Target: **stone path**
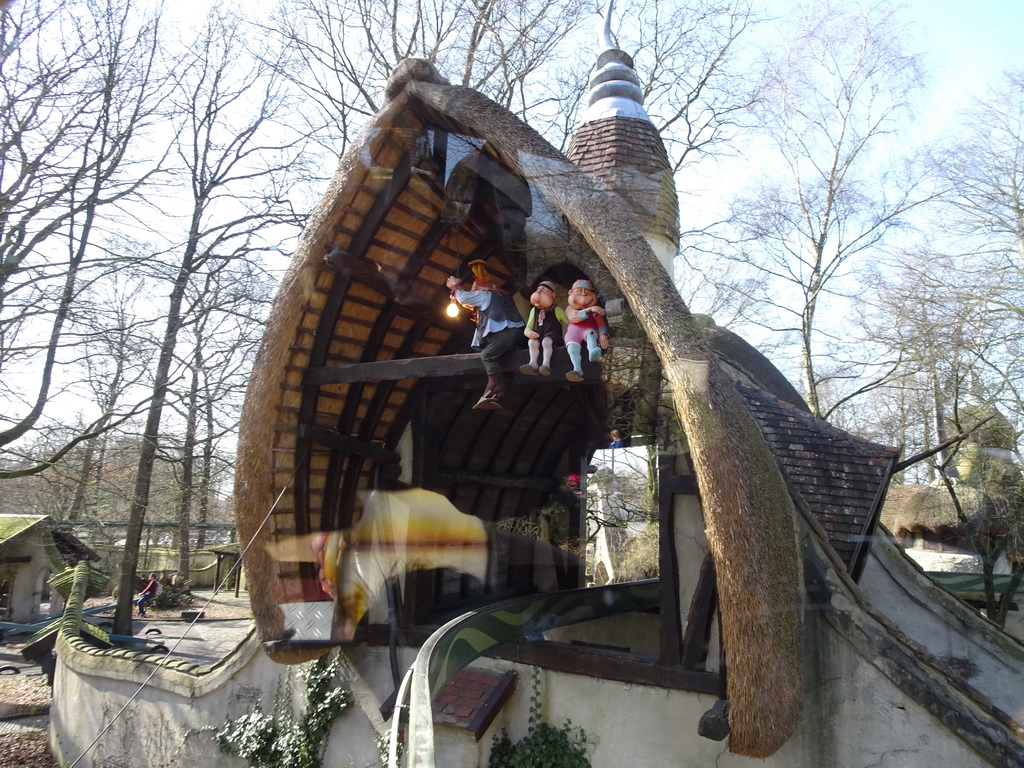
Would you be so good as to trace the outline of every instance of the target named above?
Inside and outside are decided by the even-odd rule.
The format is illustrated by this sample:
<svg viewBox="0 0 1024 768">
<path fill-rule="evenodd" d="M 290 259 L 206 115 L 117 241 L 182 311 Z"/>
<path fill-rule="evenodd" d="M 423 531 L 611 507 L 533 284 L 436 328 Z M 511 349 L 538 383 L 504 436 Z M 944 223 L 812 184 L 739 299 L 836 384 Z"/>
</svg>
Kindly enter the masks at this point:
<svg viewBox="0 0 1024 768">
<path fill-rule="evenodd" d="M 42 714 L 40 715 L 33 715 L 0 719 L 0 736 L 18 734 L 40 732 L 46 731 L 48 727 L 48 714 Z"/>
</svg>

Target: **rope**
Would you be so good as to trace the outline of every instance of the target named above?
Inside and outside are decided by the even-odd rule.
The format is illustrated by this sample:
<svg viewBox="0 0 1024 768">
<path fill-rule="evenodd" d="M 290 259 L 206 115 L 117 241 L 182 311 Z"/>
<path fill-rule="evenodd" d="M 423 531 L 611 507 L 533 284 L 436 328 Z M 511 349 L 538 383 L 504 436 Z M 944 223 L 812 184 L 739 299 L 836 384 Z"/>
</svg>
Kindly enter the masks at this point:
<svg viewBox="0 0 1024 768">
<path fill-rule="evenodd" d="M 118 711 L 113 715 L 108 723 L 100 730 L 92 741 L 84 750 L 67 768 L 75 768 L 81 761 L 98 743 L 101 738 L 110 730 L 120 717 L 124 713 L 146 688 L 158 672 L 172 656 L 174 652 L 198 621 L 203 611 L 211 605 L 213 600 L 228 582 L 235 570 L 240 567 L 245 555 L 256 540 L 260 532 L 267 523 L 291 484 L 302 462 L 300 461 L 293 470 L 292 477 L 282 489 L 247 545 L 241 552 L 238 559 L 225 575 L 220 584 L 216 585 L 212 594 L 205 604 L 188 625 L 185 630 L 168 652 L 159 662 L 155 664 L 152 671 Z"/>
</svg>

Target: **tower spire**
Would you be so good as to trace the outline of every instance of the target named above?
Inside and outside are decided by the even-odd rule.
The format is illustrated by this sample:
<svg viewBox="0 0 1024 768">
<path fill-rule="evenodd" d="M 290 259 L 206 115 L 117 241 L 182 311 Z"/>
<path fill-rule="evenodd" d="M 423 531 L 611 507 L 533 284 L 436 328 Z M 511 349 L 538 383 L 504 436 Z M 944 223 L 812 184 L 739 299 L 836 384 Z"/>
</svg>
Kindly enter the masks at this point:
<svg viewBox="0 0 1024 768">
<path fill-rule="evenodd" d="M 651 121 L 643 107 L 643 93 L 640 80 L 635 71 L 633 60 L 627 53 L 616 47 L 611 30 L 611 21 L 614 8 L 614 0 L 609 0 L 605 8 L 597 62 L 589 82 L 589 90 L 586 101 L 587 107 L 583 116 L 584 123 L 608 117 L 618 116 L 635 118 Z"/>
<path fill-rule="evenodd" d="M 590 78 L 585 110 L 567 153 L 570 159 L 597 179 L 606 190 L 620 196 L 634 213 L 648 242 L 670 274 L 679 242 L 678 199 L 671 165 L 661 137 L 643 106 L 644 93 L 631 56 L 614 44 L 611 21 L 615 0 L 608 0 L 602 20 L 597 61 Z"/>
<path fill-rule="evenodd" d="M 602 29 L 602 36 L 603 50 L 615 49 L 611 31 L 611 17 L 614 7 L 614 0 L 608 0 L 605 8 L 604 17 L 604 23 Z"/>
</svg>

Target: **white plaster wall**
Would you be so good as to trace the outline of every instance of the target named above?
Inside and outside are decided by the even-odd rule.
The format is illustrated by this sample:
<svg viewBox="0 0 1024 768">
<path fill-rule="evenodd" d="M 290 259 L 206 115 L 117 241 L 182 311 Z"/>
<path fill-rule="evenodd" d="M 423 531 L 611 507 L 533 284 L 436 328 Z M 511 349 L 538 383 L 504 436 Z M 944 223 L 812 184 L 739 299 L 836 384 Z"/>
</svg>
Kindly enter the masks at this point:
<svg viewBox="0 0 1024 768">
<path fill-rule="evenodd" d="M 275 663 L 266 656 L 254 634 L 233 654 L 204 675 L 160 675 L 142 688 L 153 666 L 110 657 L 86 659 L 83 653 L 70 653 L 62 646 L 55 675 L 53 703 L 50 714 L 50 744 L 54 755 L 67 764 L 85 755 L 77 765 L 83 768 L 244 768 L 247 761 L 222 753 L 211 736 L 228 718 L 235 718 L 256 708 L 271 711 L 279 687 L 299 669 Z M 330 746 L 333 752 L 326 765 L 360 767 L 378 764 L 376 732 L 359 706 L 349 706 L 337 720 Z M 301 694 L 301 681 L 292 686 L 295 700 Z"/>
<path fill-rule="evenodd" d="M 807 696 L 802 719 L 793 738 L 768 760 L 756 760 L 728 754 L 727 743 L 704 739 L 695 733 L 700 716 L 715 703 L 715 697 L 648 686 L 625 684 L 584 676 L 542 671 L 542 700 L 547 720 L 558 728 L 567 719 L 587 731 L 593 768 L 685 768 L 763 766 L 772 768 L 861 768 L 868 765 L 895 768 L 979 767 L 992 765 L 891 682 L 883 672 L 886 659 L 866 659 L 827 622 L 814 613 L 808 614 Z M 193 765 L 231 768 L 245 763 L 221 753 L 205 730 L 258 705 L 269 706 L 285 668 L 268 660 L 254 640 L 243 647 L 234 672 L 196 697 L 150 686 L 118 719 L 114 717 L 139 684 L 96 674 L 75 674 L 63 663 L 58 666 L 50 737 L 64 761 L 74 760 L 107 723 L 115 723 L 80 764 L 83 768 L 125 768 Z M 325 765 L 364 768 L 377 764 L 377 736 L 386 726 L 376 710 L 393 689 L 385 648 L 348 650 L 345 672 L 355 703 L 334 723 Z M 514 741 L 526 735 L 530 708 L 531 668 L 483 658 L 474 664 L 497 670 L 516 669 L 519 676 L 513 695 L 479 744 L 466 732 L 442 727 L 436 731 L 437 768 L 485 767 L 493 737 L 507 727 Z M 411 651 L 403 651 L 400 665 L 403 669 L 413 661 Z"/>
<path fill-rule="evenodd" d="M 245 766 L 245 761 L 222 754 L 207 729 L 220 727 L 228 717 L 235 717 L 261 704 L 272 705 L 278 679 L 286 670 L 268 659 L 254 639 L 239 648 L 236 668 L 222 679 L 223 684 L 203 695 L 191 696 L 187 690 L 170 690 L 151 683 L 141 688 L 152 666 L 111 659 L 85 672 L 76 664 L 69 666 L 67 653 L 59 652 L 50 715 L 50 744 L 55 756 L 69 763 L 86 753 L 78 764 L 82 768 L 158 768 L 176 766 Z M 119 714 L 132 695 L 135 699 Z"/>
<path fill-rule="evenodd" d="M 920 549 L 909 548 L 903 550 L 904 554 L 919 565 L 924 570 L 930 572 L 981 573 L 983 568 L 979 555 L 945 552 L 938 552 Z M 993 572 L 997 574 L 1010 574 L 1010 565 L 1006 557 L 1002 556 L 997 562 Z"/>
<path fill-rule="evenodd" d="M 802 719 L 793 738 L 771 758 L 760 760 L 729 754 L 726 741 L 715 742 L 697 735 L 697 722 L 715 702 L 714 696 L 636 685 L 548 671 L 541 672 L 543 708 L 547 720 L 557 728 L 570 718 L 574 727 L 583 727 L 590 744 L 588 755 L 594 768 L 744 768 L 755 765 L 767 768 L 945 768 L 991 768 L 991 764 L 889 682 L 870 662 L 861 658 L 847 644 L 825 628 L 825 655 L 809 665 L 808 695 Z M 531 668 L 504 664 L 516 669 L 519 675 L 514 694 L 500 715 L 514 742 L 527 734 Z M 453 761 L 438 748 L 438 768 L 471 765 Z M 481 753 L 480 768 L 485 767 L 490 743 Z M 818 676 L 816 669 L 830 670 L 826 677 Z"/>
<path fill-rule="evenodd" d="M 31 535 L 23 542 L 6 550 L 5 554 L 10 557 L 31 557 L 31 562 L 15 565 L 11 591 L 11 613 L 7 620 L 20 623 L 32 623 L 40 618 L 40 604 L 43 599 L 43 591 L 48 588 L 45 583 L 51 572 L 49 560 L 38 535 Z"/>
<path fill-rule="evenodd" d="M 867 766 L 887 768 L 933 768 L 946 767 L 968 768 L 993 765 L 891 681 L 884 672 L 887 660 L 881 657 L 867 658 L 827 621 L 824 614 L 812 612 L 807 615 L 804 709 L 796 733 L 768 762 L 781 766 L 856 768 Z M 722 768 L 755 761 L 736 761 L 732 757 L 717 764 Z"/>
<path fill-rule="evenodd" d="M 940 659 L 967 660 L 977 671 L 965 680 L 1017 720 L 1024 720 L 1024 644 L 982 617 L 972 608 L 951 595 L 926 576 L 897 546 L 890 536 L 877 535 L 860 582 L 860 587 L 875 609 L 887 617 L 900 630 Z"/>
<path fill-rule="evenodd" d="M 756 760 L 730 754 L 726 745 L 697 736 L 699 717 L 716 702 L 712 696 L 542 670 L 542 698 L 546 719 L 558 728 L 568 719 L 588 733 L 592 768 L 742 768 L 749 765 L 773 768 L 979 768 L 998 764 L 973 749 L 969 737 L 990 738 L 1024 755 L 1024 744 L 948 683 L 941 670 L 930 668 L 913 644 L 863 608 L 861 592 L 824 566 L 820 551 L 804 532 L 804 548 L 812 572 L 817 569 L 829 602 L 806 611 L 804 710 L 793 737 L 770 759 Z M 205 731 L 260 704 L 269 708 L 285 668 L 268 660 L 253 637 L 235 655 L 191 684 L 182 673 L 147 687 L 120 717 L 114 717 L 148 674 L 149 666 L 81 653 L 66 655 L 62 646 L 51 719 L 51 742 L 59 759 L 74 761 L 107 724 L 114 724 L 79 765 L 83 768 L 124 768 L 192 765 L 230 768 L 244 763 L 222 754 Z M 378 764 L 377 737 L 387 730 L 378 708 L 394 689 L 386 648 L 346 649 L 343 676 L 353 693 L 354 705 L 336 721 L 329 740 L 327 765 L 363 768 Z M 512 696 L 480 743 L 459 729 L 439 728 L 436 734 L 437 768 L 485 767 L 493 736 L 506 726 L 514 741 L 527 734 L 530 704 L 530 668 L 486 657 L 473 664 L 497 670 L 516 669 L 519 677 Z M 910 623 L 915 619 L 920 633 L 939 635 L 948 650 L 977 648 L 996 656 L 1002 633 L 984 642 L 968 637 L 977 626 L 964 613 L 962 626 L 936 624 L 937 618 L 911 606 L 931 596 L 890 586 L 883 594 Z M 910 667 L 925 700 L 946 702 L 937 711 L 956 711 L 961 722 L 975 723 L 962 733 L 943 723 L 895 682 Z M 1002 686 L 999 706 L 1019 716 L 1019 709 L 1008 709 L 1024 689 L 1018 677 Z M 886 578 L 876 561 L 865 575 L 875 595 Z M 403 648 L 398 665 L 404 671 L 413 661 L 414 650 Z M 1024 665 L 1008 659 L 1003 674 L 1018 674 Z"/>
<path fill-rule="evenodd" d="M 650 247 L 659 261 L 670 276 L 674 276 L 674 260 L 679 250 L 678 243 L 674 242 L 668 238 L 657 234 L 649 233 L 644 233 L 644 237 Z"/>
</svg>

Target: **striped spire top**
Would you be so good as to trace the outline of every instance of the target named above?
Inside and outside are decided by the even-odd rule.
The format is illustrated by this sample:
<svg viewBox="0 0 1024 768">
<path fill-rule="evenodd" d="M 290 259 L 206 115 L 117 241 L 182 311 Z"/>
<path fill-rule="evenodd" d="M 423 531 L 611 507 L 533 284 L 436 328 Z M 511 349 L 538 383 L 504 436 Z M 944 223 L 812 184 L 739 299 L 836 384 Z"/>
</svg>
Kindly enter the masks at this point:
<svg viewBox="0 0 1024 768">
<path fill-rule="evenodd" d="M 643 106 L 643 91 L 631 57 L 613 44 L 611 32 L 613 0 L 609 0 L 605 10 L 600 53 L 591 78 L 586 107 L 568 150 L 568 157 L 582 169 L 597 179 L 606 190 L 620 196 L 634 213 L 646 238 L 670 274 L 679 242 L 678 200 L 671 163 L 660 135 Z"/>
<path fill-rule="evenodd" d="M 583 123 L 608 117 L 625 117 L 651 121 L 643 107 L 644 97 L 640 80 L 635 71 L 632 57 L 614 45 L 611 32 L 611 18 L 615 0 L 608 0 L 605 10 L 598 59 L 589 82 L 589 90 L 586 100 L 587 107 L 583 115 Z"/>
</svg>

